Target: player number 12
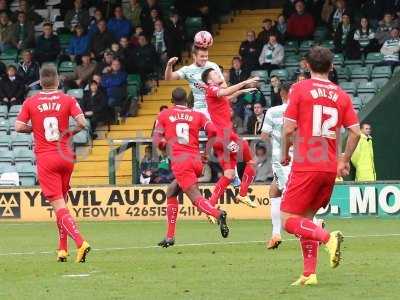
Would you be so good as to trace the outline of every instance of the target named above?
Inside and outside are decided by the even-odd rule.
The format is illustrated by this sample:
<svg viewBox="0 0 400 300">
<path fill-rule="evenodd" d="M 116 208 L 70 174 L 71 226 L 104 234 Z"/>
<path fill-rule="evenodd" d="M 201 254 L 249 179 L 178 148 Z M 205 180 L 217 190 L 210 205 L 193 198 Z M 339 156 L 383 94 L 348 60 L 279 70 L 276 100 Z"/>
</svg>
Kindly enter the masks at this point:
<svg viewBox="0 0 400 300">
<path fill-rule="evenodd" d="M 338 119 L 338 113 L 336 108 L 332 107 L 325 106 L 319 105 L 313 105 L 313 123 L 312 134 L 313 136 L 331 138 L 335 138 L 336 134 L 336 131 L 330 130 L 337 125 Z M 323 114 L 329 116 L 326 120 L 322 121 Z"/>
</svg>

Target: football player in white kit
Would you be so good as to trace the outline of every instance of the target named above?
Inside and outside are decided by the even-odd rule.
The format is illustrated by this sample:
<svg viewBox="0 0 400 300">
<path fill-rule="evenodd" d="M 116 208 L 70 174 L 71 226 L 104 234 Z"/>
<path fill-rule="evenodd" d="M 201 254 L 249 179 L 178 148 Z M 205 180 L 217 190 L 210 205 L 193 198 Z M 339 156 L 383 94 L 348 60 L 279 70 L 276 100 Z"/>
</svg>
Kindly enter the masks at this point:
<svg viewBox="0 0 400 300">
<path fill-rule="evenodd" d="M 280 164 L 281 158 L 281 136 L 284 118 L 282 118 L 287 107 L 287 102 L 290 85 L 286 83 L 283 83 L 280 89 L 280 94 L 283 104 L 278 106 L 272 107 L 267 110 L 262 128 L 261 139 L 265 141 L 269 139 L 271 140 L 272 148 L 272 168 L 274 176 L 274 180 L 270 186 L 269 195 L 271 203 L 272 236 L 267 245 L 267 249 L 274 249 L 278 247 L 282 240 L 281 237 L 281 217 L 280 210 L 281 196 L 286 184 L 290 172 L 291 166 L 283 166 Z"/>
</svg>

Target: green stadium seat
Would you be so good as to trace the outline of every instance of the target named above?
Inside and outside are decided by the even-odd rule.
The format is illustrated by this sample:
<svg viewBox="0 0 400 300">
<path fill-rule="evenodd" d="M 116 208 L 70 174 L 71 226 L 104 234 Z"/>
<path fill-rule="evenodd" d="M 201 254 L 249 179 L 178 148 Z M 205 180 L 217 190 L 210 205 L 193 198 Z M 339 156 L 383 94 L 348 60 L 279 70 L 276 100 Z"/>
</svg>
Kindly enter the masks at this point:
<svg viewBox="0 0 400 300">
<path fill-rule="evenodd" d="M 71 34 L 59 34 L 58 36 L 60 43 L 60 44 L 62 48 L 67 48 L 69 44 L 71 39 L 74 36 Z"/>
<path fill-rule="evenodd" d="M 400 66 L 396 66 L 393 71 L 393 75 L 394 74 L 400 71 Z"/>
<path fill-rule="evenodd" d="M 343 54 L 339 53 L 335 53 L 333 57 L 333 64 L 336 66 L 342 66 L 344 61 L 344 57 Z"/>
<path fill-rule="evenodd" d="M 11 136 L 11 145 L 13 150 L 14 150 L 18 148 L 32 148 L 32 144 L 33 144 L 32 140 L 32 136 L 29 134 L 19 133 L 17 133 Z"/>
<path fill-rule="evenodd" d="M 13 152 L 9 150 L 5 150 L 1 149 L 0 152 L 0 166 L 4 167 L 8 167 L 12 165 L 14 158 Z"/>
<path fill-rule="evenodd" d="M 19 148 L 13 151 L 14 155 L 14 161 L 17 163 L 21 162 L 29 162 L 34 163 L 35 159 L 33 152 L 30 149 L 26 148 Z"/>
<path fill-rule="evenodd" d="M 0 54 L 0 60 L 4 62 L 5 61 L 11 61 L 15 62 L 16 61 L 18 52 L 17 49 L 15 49 L 11 48 L 4 51 Z"/>
<path fill-rule="evenodd" d="M 370 81 L 368 82 L 363 82 L 359 84 L 357 89 L 357 93 L 376 93 L 377 89 L 377 86 L 375 82 Z"/>
<path fill-rule="evenodd" d="M 260 77 L 261 80 L 268 81 L 269 79 L 268 71 L 264 70 L 256 70 L 251 72 L 251 76 L 256 76 Z"/>
<path fill-rule="evenodd" d="M 344 82 L 340 84 L 341 88 L 348 93 L 352 95 L 355 95 L 357 90 L 356 84 L 353 82 Z"/>
<path fill-rule="evenodd" d="M 7 118 L 8 113 L 8 109 L 6 105 L 0 105 L 0 118 Z"/>
<path fill-rule="evenodd" d="M 21 164 L 16 164 L 16 169 L 19 175 L 19 177 L 21 185 L 26 186 L 32 186 L 36 184 L 36 171 L 35 167 L 31 164 L 25 163 L 19 163 Z"/>
<path fill-rule="evenodd" d="M 347 69 L 350 70 L 351 76 L 351 81 L 358 83 L 364 82 L 368 82 L 370 78 L 370 75 L 371 71 L 370 67 L 352 67 Z"/>
<path fill-rule="evenodd" d="M 268 96 L 268 98 L 271 94 L 271 85 L 269 84 L 262 84 L 260 88 L 261 92 L 265 95 L 263 96 Z"/>
<path fill-rule="evenodd" d="M 326 38 L 328 34 L 328 31 L 326 27 L 317 27 L 314 33 L 314 41 L 319 42 L 317 43 L 323 42 Z"/>
<path fill-rule="evenodd" d="M 90 137 L 89 139 L 89 134 L 87 130 L 81 130 L 81 131 L 74 135 L 72 140 L 74 145 L 85 145 L 89 143 Z"/>
<path fill-rule="evenodd" d="M 287 70 L 289 78 L 289 80 L 293 79 L 298 68 L 299 67 L 286 67 L 285 69 Z"/>
<path fill-rule="evenodd" d="M 347 66 L 352 66 L 350 67 L 357 66 L 363 66 L 364 62 L 363 64 L 363 60 L 350 60 L 346 59 L 344 62 L 344 65 Z"/>
<path fill-rule="evenodd" d="M 376 95 L 373 93 L 362 93 L 359 95 L 359 99 L 360 98 L 362 103 L 364 104 L 362 105 L 365 105 L 371 101 L 371 99 Z"/>
<path fill-rule="evenodd" d="M 373 78 L 372 81 L 376 83 L 378 90 L 381 90 L 386 84 L 390 79 L 388 78 Z"/>
<path fill-rule="evenodd" d="M 71 89 L 67 91 L 67 94 L 76 98 L 77 99 L 83 99 L 83 95 L 84 93 L 83 89 Z"/>
<path fill-rule="evenodd" d="M 390 78 L 392 74 L 392 71 L 390 66 L 376 66 L 378 67 L 374 67 L 372 71 L 372 78 Z"/>
<path fill-rule="evenodd" d="M 186 37 L 191 41 L 195 34 L 203 28 L 203 25 L 201 17 L 187 17 L 185 23 L 185 29 Z"/>
<path fill-rule="evenodd" d="M 324 41 L 320 43 L 320 45 L 331 50 L 335 49 L 334 48 L 334 44 L 333 40 L 326 40 L 328 41 Z"/>
<path fill-rule="evenodd" d="M 8 133 L 10 130 L 10 124 L 8 119 L 0 119 L 0 131 L 5 132 L 8 134 Z"/>
<path fill-rule="evenodd" d="M 277 70 L 272 70 L 270 74 L 270 77 L 275 76 L 277 76 L 281 79 L 279 80 L 287 81 L 289 79 L 289 75 L 287 70 L 285 69 L 275 69 Z"/>
<path fill-rule="evenodd" d="M 339 81 L 349 81 L 350 77 L 349 70 L 347 67 L 335 67 Z"/>
<path fill-rule="evenodd" d="M 9 111 L 8 114 L 8 118 L 16 117 L 19 113 L 22 107 L 22 105 L 14 105 L 12 106 L 11 106 Z"/>
<path fill-rule="evenodd" d="M 10 150 L 11 140 L 10 136 L 8 135 L 0 135 L 0 151 L 5 150 Z"/>
<path fill-rule="evenodd" d="M 285 59 L 284 63 L 285 67 L 295 67 L 297 68 L 299 64 L 299 62 L 301 58 L 301 56 L 297 55 L 285 55 Z"/>
<path fill-rule="evenodd" d="M 287 55 L 291 53 L 297 53 L 298 51 L 298 46 L 296 42 L 292 41 L 287 41 L 284 47 L 285 49 L 285 55 Z"/>
<path fill-rule="evenodd" d="M 77 66 L 75 62 L 67 61 L 62 61 L 58 69 L 59 72 L 62 73 L 70 73 L 74 72 L 74 71 L 76 67 Z"/>
<path fill-rule="evenodd" d="M 361 97 L 352 97 L 353 108 L 359 111 L 362 108 L 363 104 L 361 99 L 359 98 Z"/>
<path fill-rule="evenodd" d="M 312 40 L 308 40 L 301 42 L 299 49 L 299 51 L 305 53 L 303 52 L 308 52 L 310 48 L 312 48 L 314 44 L 314 41 Z"/>
<path fill-rule="evenodd" d="M 365 64 L 368 65 L 373 65 L 382 61 L 383 59 L 383 55 L 379 52 L 371 52 L 373 53 L 368 53 L 365 60 Z"/>
</svg>

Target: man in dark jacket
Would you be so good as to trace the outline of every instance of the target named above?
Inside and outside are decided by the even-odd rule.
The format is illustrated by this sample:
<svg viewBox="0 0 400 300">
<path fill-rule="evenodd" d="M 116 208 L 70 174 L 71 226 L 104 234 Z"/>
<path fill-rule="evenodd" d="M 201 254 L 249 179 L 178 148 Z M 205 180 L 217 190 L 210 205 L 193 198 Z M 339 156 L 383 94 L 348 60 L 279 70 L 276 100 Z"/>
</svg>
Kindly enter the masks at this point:
<svg viewBox="0 0 400 300">
<path fill-rule="evenodd" d="M 23 82 L 16 75 L 17 71 L 14 65 L 10 65 L 7 69 L 7 76 L 0 81 L 0 103 L 6 105 L 7 105 L 9 109 L 12 105 L 20 104 L 24 101 L 25 90 Z"/>
<path fill-rule="evenodd" d="M 70 10 L 68 10 L 65 16 L 64 20 L 64 24 L 65 28 L 68 28 L 72 33 L 77 25 L 81 25 L 83 29 L 87 29 L 89 24 L 90 19 L 89 12 L 85 9 L 82 8 L 82 1 L 80 0 L 75 0 L 74 3 L 74 8 Z"/>
<path fill-rule="evenodd" d="M 259 42 L 259 47 L 261 48 L 268 42 L 270 35 L 274 35 L 278 37 L 277 38 L 280 42 L 280 38 L 279 34 L 273 25 L 272 20 L 270 19 L 265 19 L 264 18 L 263 23 L 262 31 L 258 34 L 257 39 L 258 44 Z"/>
<path fill-rule="evenodd" d="M 10 42 L 12 46 L 20 50 L 34 47 L 35 40 L 35 36 L 34 25 L 26 20 L 26 16 L 24 12 L 18 12 L 17 22 L 12 25 L 10 35 Z"/>
<path fill-rule="evenodd" d="M 334 38 L 334 52 L 338 53 L 343 52 L 346 58 L 353 59 L 357 59 L 360 57 L 355 57 L 355 55 L 359 54 L 355 45 L 354 36 L 355 30 L 354 26 L 350 23 L 350 15 L 345 11 L 342 16 L 342 22 L 340 22 L 335 33 Z M 354 55 L 351 53 L 355 53 Z"/>
<path fill-rule="evenodd" d="M 99 31 L 92 36 L 90 48 L 92 53 L 92 57 L 99 61 L 103 58 L 103 54 L 106 49 L 111 47 L 111 45 L 114 41 L 113 35 L 107 30 L 107 25 L 105 20 L 101 20 L 97 22 L 98 29 Z"/>
<path fill-rule="evenodd" d="M 166 40 L 167 46 L 167 52 L 168 58 L 175 57 L 180 58 L 182 51 L 184 47 L 184 26 L 180 19 L 179 15 L 176 11 L 172 11 L 168 23 L 167 21 L 166 32 L 168 39 Z"/>
<path fill-rule="evenodd" d="M 155 71 L 158 62 L 157 58 L 157 54 L 155 49 L 153 45 L 148 43 L 146 36 L 142 34 L 138 37 L 139 46 L 135 50 L 135 66 L 137 70 L 141 77 L 143 84 L 147 79 L 149 74 Z"/>
<path fill-rule="evenodd" d="M 247 70 L 242 68 L 242 61 L 240 57 L 239 56 L 235 56 L 232 60 L 232 67 L 229 71 L 229 81 L 231 85 L 234 85 L 245 80 L 249 78 L 250 74 Z"/>
<path fill-rule="evenodd" d="M 41 64 L 44 62 L 48 62 L 55 61 L 60 53 L 60 44 L 59 40 L 57 36 L 53 34 L 53 27 L 51 23 L 43 23 L 43 34 L 37 38 L 36 46 L 34 52 L 35 59 Z"/>
<path fill-rule="evenodd" d="M 31 89 L 39 89 L 40 87 L 38 80 L 39 82 L 39 71 L 40 67 L 38 63 L 32 59 L 32 52 L 29 50 L 24 50 L 22 53 L 22 61 L 19 63 L 17 71 L 17 76 L 21 79 L 25 86 L 30 86 Z"/>
<path fill-rule="evenodd" d="M 247 69 L 250 72 L 258 68 L 259 64 L 260 47 L 255 39 L 255 32 L 253 31 L 248 31 L 247 34 L 247 39 L 241 43 L 239 51 L 239 53 L 242 58 L 243 63 L 243 67 Z"/>
</svg>

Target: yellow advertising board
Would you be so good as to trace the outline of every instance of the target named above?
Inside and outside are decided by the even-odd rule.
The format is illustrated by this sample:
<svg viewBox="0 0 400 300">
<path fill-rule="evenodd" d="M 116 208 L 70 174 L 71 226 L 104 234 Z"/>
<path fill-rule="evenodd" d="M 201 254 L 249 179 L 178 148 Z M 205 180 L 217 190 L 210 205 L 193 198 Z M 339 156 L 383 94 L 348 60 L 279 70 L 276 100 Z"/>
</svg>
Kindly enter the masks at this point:
<svg viewBox="0 0 400 300">
<path fill-rule="evenodd" d="M 97 220 L 101 221 L 122 220 L 158 220 L 165 219 L 166 211 L 166 186 L 142 185 L 140 186 L 112 187 L 95 187 L 73 188 L 69 193 L 68 206 L 73 216 L 79 220 Z M 15 188 L 13 189 L 0 189 L 0 221 L 50 221 L 54 219 L 54 211 L 38 189 Z M 222 209 L 226 210 L 230 219 L 264 219 L 270 217 L 270 209 L 268 196 L 269 186 L 263 185 L 253 185 L 249 191 L 250 196 L 258 205 L 257 209 L 233 202 L 238 190 L 228 189 L 220 200 L 219 205 Z M 178 199 L 180 204 L 179 213 L 179 219 L 188 220 L 200 220 L 205 218 L 204 214 L 200 213 L 191 203 L 189 199 L 181 195 Z M 201 191 L 206 198 L 210 196 L 214 186 L 200 186 Z"/>
</svg>

